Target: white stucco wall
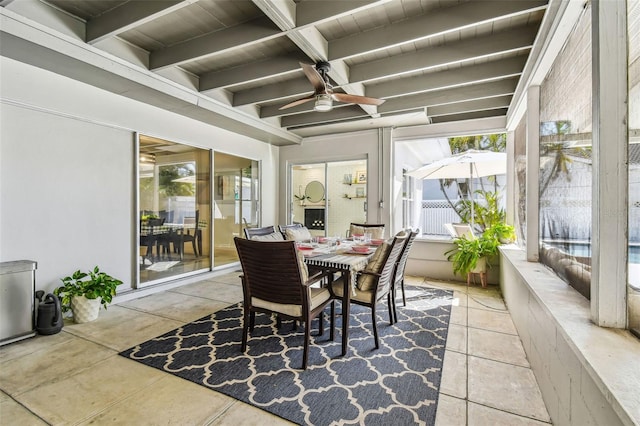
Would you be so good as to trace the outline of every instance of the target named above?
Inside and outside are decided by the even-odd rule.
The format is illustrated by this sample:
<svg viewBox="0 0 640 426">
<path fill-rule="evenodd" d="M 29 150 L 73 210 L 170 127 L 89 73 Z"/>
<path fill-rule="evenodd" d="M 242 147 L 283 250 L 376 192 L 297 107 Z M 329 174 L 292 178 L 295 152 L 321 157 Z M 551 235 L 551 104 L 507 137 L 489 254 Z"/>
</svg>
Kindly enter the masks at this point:
<svg viewBox="0 0 640 426">
<path fill-rule="evenodd" d="M 0 107 L 0 261 L 27 259 L 37 261 L 36 288 L 50 291 L 59 285 L 59 279 L 78 269 L 85 269 L 98 265 L 104 270 L 124 281 L 118 293 L 132 288 L 136 269 L 135 249 L 134 138 L 136 132 L 261 161 L 262 203 L 263 222 L 275 222 L 278 196 L 278 154 L 279 148 L 71 80 L 65 77 L 5 58 L 1 58 Z"/>
</svg>

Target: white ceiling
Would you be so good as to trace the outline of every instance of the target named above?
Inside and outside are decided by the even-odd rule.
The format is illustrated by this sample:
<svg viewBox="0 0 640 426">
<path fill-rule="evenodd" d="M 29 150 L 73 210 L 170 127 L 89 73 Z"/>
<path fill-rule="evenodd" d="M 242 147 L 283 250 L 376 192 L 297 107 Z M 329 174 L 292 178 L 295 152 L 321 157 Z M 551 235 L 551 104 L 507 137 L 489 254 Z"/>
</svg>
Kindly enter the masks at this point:
<svg viewBox="0 0 640 426">
<path fill-rule="evenodd" d="M 400 127 L 434 123 L 443 123 L 506 115 L 546 11 L 547 1 L 421 0 L 158 0 L 49 0 L 36 3 L 23 0 L 0 0 L 4 15 L 26 23 L 34 21 L 49 34 L 61 33 L 75 44 L 134 68 L 147 77 L 195 95 L 189 105 L 170 91 L 81 57 L 70 57 L 52 44 L 22 37 L 9 26 L 1 32 L 2 54 L 91 84 L 278 145 L 296 143 L 303 137 L 382 127 Z M 313 112 L 313 101 L 282 111 L 278 107 L 314 92 L 298 62 L 312 64 L 321 60 L 331 62 L 330 78 L 337 91 L 384 99 L 382 106 L 336 104 L 331 112 Z"/>
</svg>

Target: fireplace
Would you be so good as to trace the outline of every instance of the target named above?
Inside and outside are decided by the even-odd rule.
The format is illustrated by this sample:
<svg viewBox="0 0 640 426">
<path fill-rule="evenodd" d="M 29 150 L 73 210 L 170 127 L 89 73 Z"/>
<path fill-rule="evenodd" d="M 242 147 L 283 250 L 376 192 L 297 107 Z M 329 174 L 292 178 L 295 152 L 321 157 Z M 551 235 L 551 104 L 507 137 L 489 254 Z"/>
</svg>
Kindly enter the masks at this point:
<svg viewBox="0 0 640 426">
<path fill-rule="evenodd" d="M 325 230 L 324 219 L 324 208 L 306 208 L 304 215 L 304 224 L 308 229 L 313 230 Z"/>
</svg>

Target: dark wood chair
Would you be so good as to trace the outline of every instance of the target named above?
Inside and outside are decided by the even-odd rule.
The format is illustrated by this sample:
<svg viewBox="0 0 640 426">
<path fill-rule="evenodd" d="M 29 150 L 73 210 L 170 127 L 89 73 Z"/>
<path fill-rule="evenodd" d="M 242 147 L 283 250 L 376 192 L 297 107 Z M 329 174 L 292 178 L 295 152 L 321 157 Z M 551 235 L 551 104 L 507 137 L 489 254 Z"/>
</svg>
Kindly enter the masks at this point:
<svg viewBox="0 0 640 426">
<path fill-rule="evenodd" d="M 328 289 L 311 287 L 311 285 L 322 278 L 324 274 L 316 274 L 309 278 L 304 260 L 299 257 L 294 241 L 257 241 L 235 237 L 234 240 L 243 271 L 242 280 L 244 305 L 242 347 L 242 352 L 246 351 L 249 330 L 253 330 L 256 312 L 275 314 L 279 317 L 304 322 L 305 326 L 304 346 L 302 368 L 306 370 L 311 327 L 311 321 L 319 316 L 320 328 L 319 334 L 323 335 L 323 311 L 327 305 L 331 305 L 330 322 L 330 339 L 334 340 L 334 302 Z"/>
<path fill-rule="evenodd" d="M 387 298 L 389 318 L 390 323 L 395 324 L 397 317 L 395 311 L 395 305 L 392 299 L 392 288 L 398 259 L 407 239 L 407 235 L 403 236 L 396 236 L 389 245 L 388 249 L 384 251 L 380 248 L 363 271 L 357 273 L 357 287 L 351 297 L 350 302 L 356 304 L 370 308 L 372 315 L 372 325 L 376 349 L 379 349 L 379 340 L 377 327 L 376 310 L 377 304 Z M 330 289 L 333 298 L 342 300 L 344 288 L 343 277 L 340 277 L 331 284 Z M 386 247 L 386 243 L 381 247 Z"/>
<path fill-rule="evenodd" d="M 174 251 L 178 251 L 181 261 L 184 257 L 184 247 L 185 243 L 191 242 L 195 257 L 198 257 L 201 253 L 202 249 L 201 236 L 201 231 L 199 228 L 199 211 L 196 209 L 195 216 L 185 217 L 183 219 L 183 228 L 175 230 L 170 237 L 170 239 L 174 246 Z"/>
<path fill-rule="evenodd" d="M 139 243 L 141 247 L 146 245 L 147 249 L 145 254 L 145 258 L 153 258 L 153 248 L 155 245 L 157 255 L 160 255 L 159 247 L 161 243 L 161 234 L 157 233 L 157 228 L 163 225 L 166 220 L 163 218 L 156 218 L 152 219 L 148 219 L 145 224 L 140 220 L 140 227 L 141 231 Z M 143 235 L 142 230 L 144 226 L 145 232 Z"/>
<path fill-rule="evenodd" d="M 252 239 L 252 237 L 257 236 L 264 236 L 273 234 L 278 232 L 275 227 L 276 226 L 265 226 L 267 227 L 253 228 L 244 228 L 244 231 L 246 239 Z"/>
<path fill-rule="evenodd" d="M 420 230 L 412 231 L 411 229 L 407 229 L 408 235 L 401 253 L 397 264 L 393 286 L 393 299 L 395 304 L 396 296 L 396 291 L 399 286 L 402 293 L 403 306 L 406 306 L 406 300 L 404 282 L 404 273 L 408 256 L 414 241 Z"/>
</svg>

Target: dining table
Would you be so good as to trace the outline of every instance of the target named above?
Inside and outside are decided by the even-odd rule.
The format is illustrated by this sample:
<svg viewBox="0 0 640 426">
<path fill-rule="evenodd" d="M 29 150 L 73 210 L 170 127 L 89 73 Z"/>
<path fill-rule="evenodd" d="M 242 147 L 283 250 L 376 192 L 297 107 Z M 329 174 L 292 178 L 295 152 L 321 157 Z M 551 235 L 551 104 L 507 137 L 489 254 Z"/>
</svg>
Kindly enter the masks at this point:
<svg viewBox="0 0 640 426">
<path fill-rule="evenodd" d="M 311 244 L 307 245 L 301 244 L 299 246 L 305 257 L 305 263 L 309 266 L 313 266 L 331 274 L 338 273 L 342 274 L 344 287 L 342 301 L 342 356 L 347 355 L 348 345 L 348 336 L 350 312 L 350 298 L 355 289 L 357 277 L 357 273 L 365 268 L 375 251 L 375 247 L 370 247 L 366 252 L 356 252 L 352 249 L 356 242 L 347 240 L 348 241 L 342 241 L 340 245 L 330 244 Z"/>
</svg>

